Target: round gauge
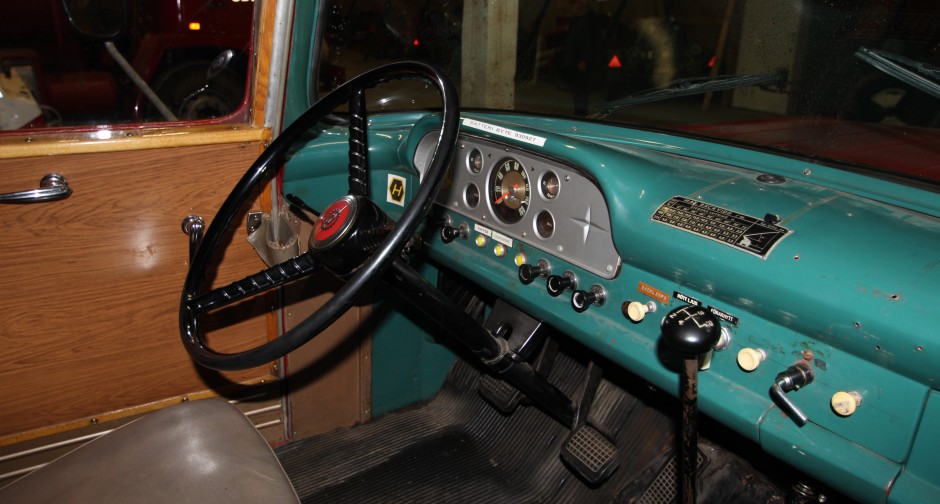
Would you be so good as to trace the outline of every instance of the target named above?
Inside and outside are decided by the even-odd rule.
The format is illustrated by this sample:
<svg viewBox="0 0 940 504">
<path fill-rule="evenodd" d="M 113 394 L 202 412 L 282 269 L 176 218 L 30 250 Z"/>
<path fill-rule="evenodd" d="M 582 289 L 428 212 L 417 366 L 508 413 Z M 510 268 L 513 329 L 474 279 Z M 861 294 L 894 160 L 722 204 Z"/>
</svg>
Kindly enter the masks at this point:
<svg viewBox="0 0 940 504">
<path fill-rule="evenodd" d="M 555 222 L 551 213 L 547 210 L 543 210 L 537 214 L 534 223 L 534 228 L 537 236 L 543 239 L 548 239 L 553 235 L 555 227 Z"/>
<path fill-rule="evenodd" d="M 526 214 L 530 201 L 530 186 L 527 172 L 517 159 L 505 158 L 498 163 L 490 173 L 489 180 L 491 208 L 498 219 L 507 224 L 513 224 L 519 222 Z"/>
<path fill-rule="evenodd" d="M 479 149 L 474 148 L 469 154 L 467 160 L 467 166 L 469 171 L 473 174 L 478 174 L 482 170 L 484 162 L 483 161 L 483 156 Z"/>
<path fill-rule="evenodd" d="M 464 201 L 467 206 L 471 209 L 476 208 L 479 203 L 480 199 L 480 192 L 478 188 L 475 184 L 470 184 L 465 188 L 464 195 Z"/>
<path fill-rule="evenodd" d="M 539 183 L 539 187 L 540 195 L 546 200 L 553 200 L 558 194 L 560 190 L 560 182 L 558 177 L 553 171 L 549 171 L 542 174 Z"/>
</svg>

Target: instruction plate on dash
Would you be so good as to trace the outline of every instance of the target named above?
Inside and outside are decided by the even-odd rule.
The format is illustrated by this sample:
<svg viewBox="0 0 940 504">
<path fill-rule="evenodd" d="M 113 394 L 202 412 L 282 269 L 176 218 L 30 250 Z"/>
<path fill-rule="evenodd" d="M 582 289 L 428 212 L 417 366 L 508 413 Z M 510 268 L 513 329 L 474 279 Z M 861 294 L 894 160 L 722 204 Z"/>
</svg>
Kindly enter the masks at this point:
<svg viewBox="0 0 940 504">
<path fill-rule="evenodd" d="M 661 205 L 652 216 L 651 220 L 716 241 L 762 258 L 766 258 L 775 246 L 792 231 L 760 219 L 696 200 L 679 196 L 674 196 Z"/>
</svg>

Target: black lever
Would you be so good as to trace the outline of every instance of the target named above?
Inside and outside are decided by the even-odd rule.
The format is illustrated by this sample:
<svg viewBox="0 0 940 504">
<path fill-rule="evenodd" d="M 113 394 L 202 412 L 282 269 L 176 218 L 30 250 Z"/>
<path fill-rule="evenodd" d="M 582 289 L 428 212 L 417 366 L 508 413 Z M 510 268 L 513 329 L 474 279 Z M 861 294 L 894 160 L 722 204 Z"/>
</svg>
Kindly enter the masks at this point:
<svg viewBox="0 0 940 504">
<path fill-rule="evenodd" d="M 770 389 L 770 394 L 775 403 L 799 426 L 801 427 L 807 423 L 808 417 L 785 393 L 797 390 L 801 387 L 812 383 L 814 376 L 813 370 L 808 363 L 803 362 L 799 362 L 789 367 L 785 371 L 778 374 Z"/>
<path fill-rule="evenodd" d="M 683 306 L 668 313 L 662 323 L 662 342 L 669 349 L 684 357 L 684 369 L 680 376 L 679 393 L 682 407 L 681 428 L 681 461 L 680 466 L 681 484 L 680 488 L 681 502 L 688 504 L 695 504 L 696 499 L 697 439 L 697 376 L 699 365 L 699 357 L 713 348 L 720 338 L 720 328 L 718 319 L 706 309 L 698 306 Z"/>
<path fill-rule="evenodd" d="M 292 207 L 302 211 L 297 212 L 300 218 L 312 224 L 313 221 L 308 214 L 308 213 L 313 216 L 318 217 L 319 213 L 298 196 L 292 193 L 284 194 L 285 201 Z"/>
</svg>

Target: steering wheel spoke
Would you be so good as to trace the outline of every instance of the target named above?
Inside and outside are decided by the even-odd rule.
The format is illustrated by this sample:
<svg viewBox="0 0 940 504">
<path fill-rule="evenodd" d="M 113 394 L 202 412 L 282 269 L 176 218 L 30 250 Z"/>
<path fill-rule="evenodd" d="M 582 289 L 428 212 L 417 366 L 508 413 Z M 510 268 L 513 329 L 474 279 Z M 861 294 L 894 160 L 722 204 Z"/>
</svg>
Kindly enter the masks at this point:
<svg viewBox="0 0 940 504">
<path fill-rule="evenodd" d="M 191 312 L 196 315 L 227 306 L 246 298 L 254 296 L 278 287 L 309 276 L 319 270 L 319 264 L 311 254 L 305 253 L 295 257 L 225 286 L 193 297 L 185 303 Z"/>
<path fill-rule="evenodd" d="M 349 108 L 349 195 L 369 196 L 368 175 L 368 156 L 367 131 L 368 123 L 366 117 L 365 89 L 357 89 L 350 93 Z"/>
</svg>

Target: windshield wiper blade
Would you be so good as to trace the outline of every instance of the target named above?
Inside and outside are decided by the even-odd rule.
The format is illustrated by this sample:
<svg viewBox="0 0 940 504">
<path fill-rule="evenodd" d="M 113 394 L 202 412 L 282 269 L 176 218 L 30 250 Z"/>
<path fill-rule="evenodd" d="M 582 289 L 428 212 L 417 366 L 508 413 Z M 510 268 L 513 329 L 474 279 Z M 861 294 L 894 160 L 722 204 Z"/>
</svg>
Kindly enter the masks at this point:
<svg viewBox="0 0 940 504">
<path fill-rule="evenodd" d="M 694 95 L 727 90 L 748 86 L 774 82 L 785 81 L 785 73 L 779 72 L 771 74 L 743 75 L 728 75 L 722 76 L 689 78 L 676 80 L 664 86 L 644 91 L 595 106 L 598 111 L 594 117 L 603 118 L 619 108 L 658 101 L 669 98 Z"/>
<path fill-rule="evenodd" d="M 936 98 L 940 98 L 940 83 L 929 78 L 940 80 L 940 68 L 885 51 L 862 47 L 855 53 L 856 57 L 885 73 L 917 89 L 927 93 Z"/>
</svg>

